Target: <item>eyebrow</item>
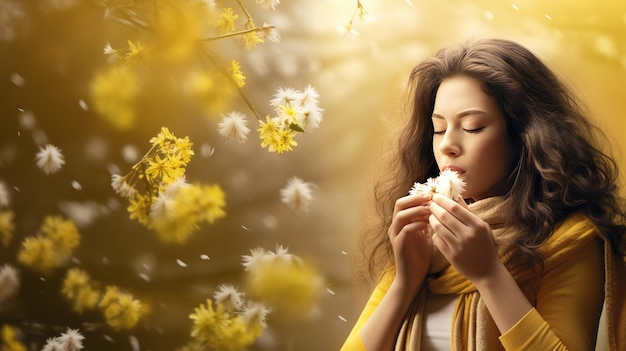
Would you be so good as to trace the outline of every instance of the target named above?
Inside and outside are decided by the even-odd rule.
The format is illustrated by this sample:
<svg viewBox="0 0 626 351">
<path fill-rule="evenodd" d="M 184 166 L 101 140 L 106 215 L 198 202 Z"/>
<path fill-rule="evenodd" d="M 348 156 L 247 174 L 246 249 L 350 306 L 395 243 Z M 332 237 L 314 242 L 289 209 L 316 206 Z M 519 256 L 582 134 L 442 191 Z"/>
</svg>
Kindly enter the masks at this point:
<svg viewBox="0 0 626 351">
<path fill-rule="evenodd" d="M 470 109 L 468 110 L 462 111 L 462 112 L 456 115 L 456 117 L 461 118 L 470 115 L 480 114 L 481 115 L 489 115 L 488 113 L 482 110 L 474 109 Z M 435 113 L 433 113 L 431 118 L 445 119 L 445 117 L 439 114 Z"/>
</svg>

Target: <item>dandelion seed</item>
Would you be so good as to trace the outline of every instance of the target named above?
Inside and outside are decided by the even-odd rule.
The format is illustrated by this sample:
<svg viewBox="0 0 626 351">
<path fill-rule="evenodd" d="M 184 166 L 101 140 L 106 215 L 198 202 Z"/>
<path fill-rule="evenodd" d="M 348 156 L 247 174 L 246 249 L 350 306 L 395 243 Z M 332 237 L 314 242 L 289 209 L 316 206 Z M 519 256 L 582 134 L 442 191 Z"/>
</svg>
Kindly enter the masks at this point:
<svg viewBox="0 0 626 351">
<path fill-rule="evenodd" d="M 177 264 L 182 267 L 184 268 L 187 267 L 187 264 L 183 261 L 179 259 L 176 259 Z"/>
<path fill-rule="evenodd" d="M 18 119 L 21 128 L 25 130 L 32 130 L 36 127 L 37 123 L 34 113 L 31 111 L 25 111 L 21 109 Z"/>
<path fill-rule="evenodd" d="M 17 73 L 13 73 L 10 78 L 11 82 L 17 86 L 19 87 L 23 87 L 25 83 L 25 79 L 19 74 Z"/>
<path fill-rule="evenodd" d="M 545 14 L 546 19 L 551 20 L 552 18 L 549 14 Z"/>
<path fill-rule="evenodd" d="M 4 182 L 0 182 L 0 208 L 9 206 L 10 200 L 10 198 L 8 190 Z"/>
<path fill-rule="evenodd" d="M 0 303 L 14 295 L 19 290 L 20 282 L 17 270 L 12 266 L 6 263 L 0 270 Z"/>
<path fill-rule="evenodd" d="M 263 264 L 268 261 L 265 249 L 258 247 L 250 250 L 251 254 L 242 256 L 243 260 L 244 271 L 254 271 Z"/>
<path fill-rule="evenodd" d="M 116 63 L 119 57 L 118 51 L 112 48 L 111 44 L 108 41 L 103 50 L 104 53 L 107 57 L 107 62 L 110 64 Z"/>
<path fill-rule="evenodd" d="M 147 274 L 143 273 L 141 273 L 140 272 L 139 277 L 142 279 L 147 282 L 150 282 L 151 281 L 151 277 Z"/>
<path fill-rule="evenodd" d="M 282 202 L 288 205 L 292 209 L 299 212 L 304 213 L 308 212 L 310 206 L 313 200 L 313 184 L 306 182 L 296 176 L 288 180 L 287 184 L 280 192 Z"/>
<path fill-rule="evenodd" d="M 263 8 L 267 10 L 273 11 L 280 2 L 280 0 L 256 0 L 256 3 L 260 5 Z"/>
<path fill-rule="evenodd" d="M 335 295 L 337 294 L 331 289 L 330 288 L 326 288 L 326 292 L 329 294 L 334 296 Z"/>
<path fill-rule="evenodd" d="M 281 35 L 280 34 L 276 28 L 266 23 L 265 22 L 263 26 L 264 28 L 260 33 L 261 38 L 263 39 L 267 39 L 272 42 L 277 43 L 279 43 L 281 39 Z"/>
<path fill-rule="evenodd" d="M 250 324 L 257 325 L 264 327 L 266 326 L 266 320 L 268 315 L 270 311 L 266 306 L 261 303 L 251 301 L 245 306 L 242 314 L 243 318 L 249 322 Z"/>
<path fill-rule="evenodd" d="M 234 139 L 242 143 L 246 141 L 250 130 L 247 126 L 247 121 L 244 114 L 234 111 L 223 117 L 222 121 L 218 125 L 218 133 L 226 139 Z"/>
<path fill-rule="evenodd" d="M 210 257 L 208 255 L 204 254 L 200 255 L 200 258 L 203 260 L 210 260 Z"/>
<path fill-rule="evenodd" d="M 77 351 L 83 349 L 82 340 L 85 338 L 80 333 L 78 329 L 72 329 L 68 328 L 66 332 L 61 334 L 57 339 L 63 347 L 63 350 L 70 351 Z"/>
<path fill-rule="evenodd" d="M 340 315 L 338 317 L 341 321 L 346 322 L 347 322 L 347 319 L 344 317 Z"/>
<path fill-rule="evenodd" d="M 36 156 L 36 162 L 38 167 L 44 171 L 44 173 L 49 174 L 55 173 L 59 171 L 65 162 L 64 157 L 59 148 L 53 145 L 49 144 L 44 147 L 40 149 Z"/>
<path fill-rule="evenodd" d="M 46 343 L 42 349 L 42 351 L 66 351 L 66 350 L 58 339 L 59 338 L 48 338 L 46 342 Z"/>
<path fill-rule="evenodd" d="M 519 7 L 515 4 L 511 4 L 512 8 L 517 11 L 519 11 Z"/>
<path fill-rule="evenodd" d="M 82 186 L 78 181 L 74 180 L 71 182 L 71 186 L 76 190 L 82 190 Z"/>
<path fill-rule="evenodd" d="M 79 105 L 84 111 L 88 111 L 89 109 L 89 108 L 86 102 L 82 99 L 80 99 L 78 103 L 79 103 Z"/>
<path fill-rule="evenodd" d="M 135 193 L 135 189 L 128 184 L 123 176 L 117 174 L 113 174 L 111 178 L 111 185 L 117 194 L 126 198 L 132 198 Z"/>
<path fill-rule="evenodd" d="M 346 251 L 342 250 L 341 252 L 343 255 L 347 255 L 348 253 Z"/>
<path fill-rule="evenodd" d="M 244 294 L 237 289 L 233 286 L 229 284 L 223 284 L 219 286 L 219 290 L 215 292 L 213 296 L 216 303 L 224 306 L 227 311 L 237 311 L 241 309 L 243 305 L 244 299 Z"/>
</svg>

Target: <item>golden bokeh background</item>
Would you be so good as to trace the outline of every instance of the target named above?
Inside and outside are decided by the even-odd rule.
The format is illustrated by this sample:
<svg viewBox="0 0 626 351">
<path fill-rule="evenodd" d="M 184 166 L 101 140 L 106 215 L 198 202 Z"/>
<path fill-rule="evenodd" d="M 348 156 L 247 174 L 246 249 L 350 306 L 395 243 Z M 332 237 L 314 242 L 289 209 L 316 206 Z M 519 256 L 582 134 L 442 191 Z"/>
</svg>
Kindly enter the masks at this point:
<svg viewBox="0 0 626 351">
<path fill-rule="evenodd" d="M 119 47 L 138 35 L 120 24 L 103 19 L 103 10 L 92 1 L 52 0 L 41 1 L 0 0 L 0 181 L 8 186 L 16 224 L 15 237 L 9 247 L 0 247 L 0 264 L 11 263 L 19 269 L 22 285 L 17 296 L 0 306 L 0 324 L 7 323 L 23 329 L 27 344 L 38 350 L 45 339 L 64 331 L 67 326 L 82 329 L 97 317 L 75 315 L 57 292 L 62 273 L 43 279 L 16 262 L 17 252 L 22 238 L 35 234 L 45 215 L 76 213 L 95 216 L 78 227 L 83 239 L 72 264 L 85 268 L 97 281 L 123 286 L 153 306 L 146 321 L 130 332 L 116 332 L 99 327 L 85 333 L 87 350 L 174 350 L 188 341 L 191 322 L 187 316 L 222 283 L 242 284 L 241 256 L 256 246 L 272 250 L 279 244 L 314 263 L 326 279 L 326 288 L 315 310 L 304 318 L 293 320 L 268 320 L 269 328 L 253 348 L 260 350 L 338 350 L 361 310 L 365 289 L 355 279 L 358 234 L 371 184 L 388 135 L 396 119 L 400 94 L 408 73 L 416 63 L 439 48 L 472 38 L 499 37 L 520 41 L 544 59 L 582 98 L 598 126 L 606 132 L 619 165 L 625 165 L 626 99 L 626 2 L 619 0 L 597 1 L 587 0 L 361 1 L 376 20 L 371 22 L 353 21 L 354 29 L 360 33 L 353 41 L 338 34 L 337 28 L 347 25 L 357 5 L 357 1 L 285 0 L 273 12 L 255 11 L 260 21 L 275 25 L 283 38 L 280 43 L 264 43 L 252 52 L 227 43 L 221 48 L 224 57 L 237 57 L 247 78 L 243 90 L 254 104 L 265 107 L 278 87 L 305 88 L 309 83 L 318 90 L 325 117 L 318 131 L 298 137 L 299 146 L 282 156 L 263 150 L 254 132 L 244 145 L 224 140 L 216 131 L 219 115 L 206 119 L 181 99 L 159 96 L 142 105 L 140 122 L 130 131 L 119 131 L 109 125 L 90 108 L 89 82 L 97 71 L 108 65 L 102 51 L 107 42 Z M 227 217 L 201 229 L 184 245 L 163 244 L 155 235 L 128 218 L 125 202 L 110 187 L 111 171 L 128 171 L 132 154 L 143 154 L 162 125 L 180 137 L 190 136 L 196 153 L 187 170 L 188 182 L 217 182 L 226 191 Z M 280 202 L 279 191 L 293 175 L 315 184 L 313 208 L 305 215 L 295 213 Z M 60 173 L 47 176 L 36 167 L 34 159 L 39 146 L 49 142 L 61 148 L 67 161 Z M 230 108 L 246 112 L 246 105 L 235 97 Z M 235 1 L 217 1 L 217 5 L 236 7 Z"/>
</svg>

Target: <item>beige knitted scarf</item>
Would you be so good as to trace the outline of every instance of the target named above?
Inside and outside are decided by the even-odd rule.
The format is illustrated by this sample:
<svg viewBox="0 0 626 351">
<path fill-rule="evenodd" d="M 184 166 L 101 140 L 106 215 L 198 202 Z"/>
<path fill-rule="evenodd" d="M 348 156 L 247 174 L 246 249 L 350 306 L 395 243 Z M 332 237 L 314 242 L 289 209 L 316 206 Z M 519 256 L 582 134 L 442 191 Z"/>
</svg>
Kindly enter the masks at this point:
<svg viewBox="0 0 626 351">
<path fill-rule="evenodd" d="M 498 339 L 500 334 L 480 296 L 473 284 L 456 271 L 439 252 L 435 250 L 429 276 L 410 307 L 402 326 L 395 347 L 397 351 L 420 350 L 422 333 L 422 316 L 428 291 L 438 294 L 455 294 L 459 295 L 453 314 L 452 333 L 452 345 L 454 350 L 504 350 Z M 604 240 L 605 264 L 605 310 L 609 351 L 626 350 L 626 260 L 613 254 L 608 240 Z M 469 205 L 471 211 L 489 224 L 497 244 L 499 256 L 531 303 L 535 304 L 535 287 L 533 283 L 537 281 L 532 275 L 532 271 L 513 262 L 510 248 L 503 244 L 513 229 L 505 226 L 506 218 L 503 212 L 503 198 L 496 197 L 479 201 Z M 565 220 L 562 224 L 541 248 L 545 263 L 545 269 L 555 266 L 568 259 L 572 254 L 595 238 L 601 236 L 591 222 L 580 215 L 574 215 Z"/>
</svg>

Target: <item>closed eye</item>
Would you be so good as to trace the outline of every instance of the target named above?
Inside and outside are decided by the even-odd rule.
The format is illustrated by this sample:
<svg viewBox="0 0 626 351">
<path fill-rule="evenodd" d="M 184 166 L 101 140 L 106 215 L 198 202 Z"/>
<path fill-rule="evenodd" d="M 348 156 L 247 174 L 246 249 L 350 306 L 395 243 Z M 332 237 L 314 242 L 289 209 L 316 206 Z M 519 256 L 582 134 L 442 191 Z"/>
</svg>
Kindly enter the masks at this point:
<svg viewBox="0 0 626 351">
<path fill-rule="evenodd" d="M 434 131 L 433 134 L 436 135 L 441 135 L 445 134 L 446 130 L 441 130 L 443 131 Z"/>
<path fill-rule="evenodd" d="M 468 129 L 462 129 L 466 132 L 471 133 L 477 133 L 483 130 L 486 127 L 478 127 L 480 128 Z"/>
</svg>

